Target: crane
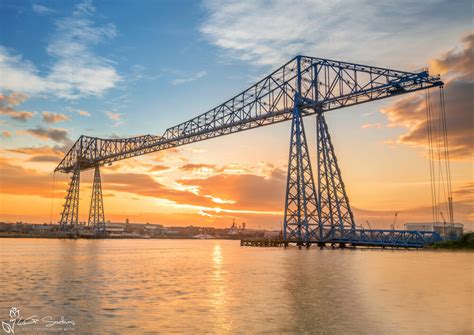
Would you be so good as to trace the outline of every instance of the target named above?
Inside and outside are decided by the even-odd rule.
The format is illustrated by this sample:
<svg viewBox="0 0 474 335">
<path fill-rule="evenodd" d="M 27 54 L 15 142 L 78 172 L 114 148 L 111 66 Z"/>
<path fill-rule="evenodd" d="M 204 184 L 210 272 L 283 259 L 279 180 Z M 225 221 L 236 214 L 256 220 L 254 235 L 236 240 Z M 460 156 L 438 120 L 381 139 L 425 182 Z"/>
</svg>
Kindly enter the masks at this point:
<svg viewBox="0 0 474 335">
<path fill-rule="evenodd" d="M 392 224 L 391 227 L 392 225 L 392 230 L 395 230 L 395 227 L 398 215 L 398 214 L 397 210 L 394 215 L 394 219 Z"/>
</svg>

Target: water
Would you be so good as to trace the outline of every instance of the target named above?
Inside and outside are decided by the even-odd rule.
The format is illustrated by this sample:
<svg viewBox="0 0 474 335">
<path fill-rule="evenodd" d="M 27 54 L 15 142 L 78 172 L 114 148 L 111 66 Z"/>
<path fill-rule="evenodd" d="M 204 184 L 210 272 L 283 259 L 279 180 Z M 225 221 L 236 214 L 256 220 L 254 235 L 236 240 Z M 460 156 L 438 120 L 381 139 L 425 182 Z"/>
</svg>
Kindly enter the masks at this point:
<svg viewBox="0 0 474 335">
<path fill-rule="evenodd" d="M 238 241 L 196 240 L 100 240 L 0 239 L 0 320 L 8 321 L 10 306 L 19 307 L 24 318 L 35 315 L 39 317 L 50 316 L 54 320 L 75 321 L 75 326 L 68 325 L 48 327 L 43 324 L 16 326 L 15 333 L 25 333 L 68 330 L 77 333 L 120 333 L 135 334 L 165 332 L 212 333 L 259 332 L 283 333 L 404 334 L 471 334 L 473 330 L 473 253 L 436 251 L 343 250 L 259 248 L 241 247 Z"/>
</svg>

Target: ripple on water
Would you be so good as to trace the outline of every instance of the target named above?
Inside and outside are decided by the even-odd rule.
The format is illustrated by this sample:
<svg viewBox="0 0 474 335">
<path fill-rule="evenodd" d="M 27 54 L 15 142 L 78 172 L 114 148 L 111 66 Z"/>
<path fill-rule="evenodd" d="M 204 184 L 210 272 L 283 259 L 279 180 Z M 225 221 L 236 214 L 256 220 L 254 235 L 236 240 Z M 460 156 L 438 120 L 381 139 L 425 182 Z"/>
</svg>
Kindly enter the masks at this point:
<svg viewBox="0 0 474 335">
<path fill-rule="evenodd" d="M 472 276 L 466 275 L 466 269 L 472 269 L 472 253 L 423 252 L 352 251 L 308 249 L 242 248 L 236 241 L 136 240 L 72 241 L 18 239 L 14 241 L 5 239 L 0 242 L 1 265 L 0 278 L 0 315 L 5 315 L 11 306 L 17 306 L 26 315 L 40 315 L 47 312 L 56 317 L 63 315 L 67 318 L 77 320 L 75 331 L 79 333 L 151 333 L 155 332 L 228 333 L 240 332 L 297 333 L 316 329 L 328 333 L 414 333 L 418 334 L 443 333 L 470 333 L 472 316 Z"/>
</svg>

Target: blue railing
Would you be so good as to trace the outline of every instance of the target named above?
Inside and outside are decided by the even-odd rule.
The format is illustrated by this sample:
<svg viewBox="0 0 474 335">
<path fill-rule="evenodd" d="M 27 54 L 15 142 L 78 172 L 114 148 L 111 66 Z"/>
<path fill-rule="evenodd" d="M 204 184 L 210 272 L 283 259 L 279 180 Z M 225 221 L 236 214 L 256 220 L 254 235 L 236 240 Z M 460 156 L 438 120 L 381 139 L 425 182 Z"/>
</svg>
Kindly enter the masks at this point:
<svg viewBox="0 0 474 335">
<path fill-rule="evenodd" d="M 353 245 L 370 246 L 408 247 L 419 248 L 423 247 L 425 245 L 435 243 L 443 240 L 437 232 L 431 231 L 401 230 L 365 229 L 346 229 L 342 230 L 334 229 L 325 233 L 323 239 L 318 242 L 329 243 L 345 243 Z"/>
</svg>

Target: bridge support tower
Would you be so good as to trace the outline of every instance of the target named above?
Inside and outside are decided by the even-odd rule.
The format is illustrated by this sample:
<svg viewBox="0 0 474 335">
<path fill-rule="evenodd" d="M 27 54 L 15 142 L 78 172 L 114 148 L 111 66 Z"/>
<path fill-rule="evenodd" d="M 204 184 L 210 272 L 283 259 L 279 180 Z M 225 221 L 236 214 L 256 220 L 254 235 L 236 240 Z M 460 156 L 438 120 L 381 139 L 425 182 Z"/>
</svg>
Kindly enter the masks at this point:
<svg viewBox="0 0 474 335">
<path fill-rule="evenodd" d="M 105 235 L 105 221 L 103 201 L 102 192 L 100 170 L 98 164 L 95 168 L 91 199 L 91 202 L 89 214 L 88 225 L 92 226 L 97 236 L 101 236 Z"/>
<path fill-rule="evenodd" d="M 65 200 L 65 202 L 59 223 L 62 230 L 73 227 L 77 227 L 78 223 L 79 198 L 80 182 L 80 169 L 78 165 L 74 170 L 70 180 L 67 194 Z"/>
<path fill-rule="evenodd" d="M 60 229 L 64 230 L 78 227 L 79 223 L 78 219 L 79 205 L 80 179 L 80 168 L 76 167 L 73 171 L 65 200 L 64 206 L 59 223 L 60 225 Z M 88 221 L 88 225 L 93 227 L 96 236 L 100 237 L 105 235 L 105 220 L 100 172 L 99 165 L 95 166 L 90 208 Z"/>
<path fill-rule="evenodd" d="M 316 191 L 306 137 L 300 107 L 295 103 L 292 119 L 290 146 L 285 204 L 284 225 L 283 237 L 285 242 L 295 242 L 300 246 L 304 244 L 309 245 L 310 241 L 314 241 L 317 235 L 318 227 L 318 207 L 316 197 Z"/>
<path fill-rule="evenodd" d="M 349 231 L 355 229 L 354 217 L 350 205 L 343 180 L 329 132 L 323 113 L 318 113 L 316 117 L 317 162 L 318 206 L 318 221 L 321 228 L 318 237 L 321 242 L 337 237 L 340 238 Z"/>
<path fill-rule="evenodd" d="M 317 188 L 315 185 L 301 111 L 295 100 L 295 106 L 293 111 L 291 133 L 285 206 L 283 239 L 287 243 L 296 242 L 297 245 L 309 245 L 313 243 L 323 244 L 333 239 L 350 238 L 351 231 L 355 231 L 355 224 L 353 215 L 333 146 L 326 121 L 323 113 L 317 113 L 316 120 L 317 168 Z"/>
</svg>

